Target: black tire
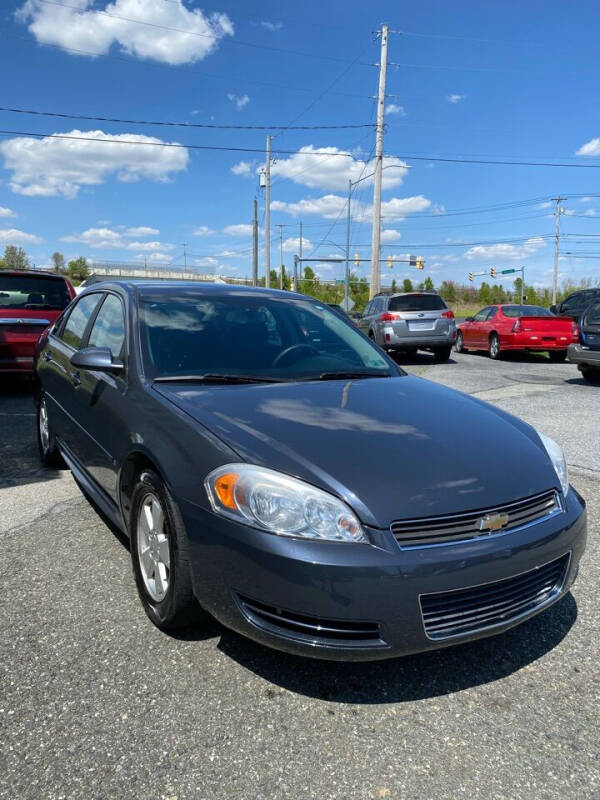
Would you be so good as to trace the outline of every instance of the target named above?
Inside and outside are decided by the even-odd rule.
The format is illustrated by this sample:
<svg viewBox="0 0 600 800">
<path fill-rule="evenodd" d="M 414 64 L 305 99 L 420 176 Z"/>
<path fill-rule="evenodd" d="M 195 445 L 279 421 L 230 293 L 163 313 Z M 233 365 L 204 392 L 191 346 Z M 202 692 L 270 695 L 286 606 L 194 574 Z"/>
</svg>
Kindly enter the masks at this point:
<svg viewBox="0 0 600 800">
<path fill-rule="evenodd" d="M 139 596 L 146 614 L 159 629 L 167 631 L 188 627 L 199 621 L 203 615 L 193 594 L 188 541 L 181 515 L 166 486 L 161 478 L 152 469 L 146 469 L 137 477 L 132 496 L 132 509 L 129 522 L 130 544 L 133 571 Z M 143 578 L 139 552 L 138 531 L 138 521 L 144 501 L 150 496 L 155 496 L 160 502 L 164 515 L 164 530 L 167 536 L 169 553 L 168 587 L 164 598 L 158 601 L 152 598 Z"/>
<path fill-rule="evenodd" d="M 600 369 L 593 368 L 586 365 L 583 365 L 579 367 L 582 376 L 586 381 L 593 382 L 600 382 Z"/>
<path fill-rule="evenodd" d="M 65 466 L 54 436 L 48 412 L 48 408 L 44 393 L 40 392 L 37 403 L 37 440 L 41 460 L 44 466 L 51 468 L 60 468 Z M 43 426 L 43 414 L 45 413 L 47 435 L 42 434 Z"/>
<path fill-rule="evenodd" d="M 567 357 L 567 350 L 558 350 L 554 351 L 549 351 L 549 358 L 552 363 L 561 363 L 565 361 Z"/>
<path fill-rule="evenodd" d="M 434 360 L 437 362 L 443 362 L 447 361 L 450 357 L 452 349 L 451 345 L 445 347 L 435 348 L 433 351 Z"/>
<path fill-rule="evenodd" d="M 502 356 L 500 345 L 500 340 L 498 334 L 492 333 L 489 338 L 489 342 L 488 353 L 489 357 L 493 360 L 499 360 Z"/>
<path fill-rule="evenodd" d="M 458 331 L 455 346 L 455 351 L 458 353 L 468 353 L 468 349 L 464 347 L 464 340 L 462 332 Z"/>
</svg>

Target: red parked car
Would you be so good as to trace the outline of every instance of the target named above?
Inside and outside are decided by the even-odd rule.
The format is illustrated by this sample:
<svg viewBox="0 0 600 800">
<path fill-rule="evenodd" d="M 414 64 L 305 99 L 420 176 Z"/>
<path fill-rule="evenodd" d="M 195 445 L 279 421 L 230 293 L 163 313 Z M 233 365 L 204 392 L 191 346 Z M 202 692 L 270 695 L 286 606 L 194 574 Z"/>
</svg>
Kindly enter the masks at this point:
<svg viewBox="0 0 600 800">
<path fill-rule="evenodd" d="M 53 323 L 75 296 L 75 291 L 71 283 L 64 277 L 56 274 L 33 271 L 0 271 L 0 373 L 33 373 L 33 367 L 35 346 L 42 332 Z"/>
<path fill-rule="evenodd" d="M 547 351 L 551 361 L 560 362 L 566 359 L 568 346 L 578 341 L 579 337 L 576 323 L 571 319 L 557 317 L 550 311 L 542 307 L 529 305 L 499 304 L 486 307 L 459 325 L 455 346 L 456 352 L 466 352 L 470 350 L 486 350 L 492 359 L 499 359 L 504 351 Z"/>
</svg>

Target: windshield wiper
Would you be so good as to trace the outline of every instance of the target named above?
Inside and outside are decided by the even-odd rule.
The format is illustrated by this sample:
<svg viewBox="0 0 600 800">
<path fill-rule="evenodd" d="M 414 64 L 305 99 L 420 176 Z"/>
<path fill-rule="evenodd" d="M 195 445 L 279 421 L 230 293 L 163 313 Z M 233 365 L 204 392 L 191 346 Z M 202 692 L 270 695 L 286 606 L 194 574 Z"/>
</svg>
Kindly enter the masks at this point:
<svg viewBox="0 0 600 800">
<path fill-rule="evenodd" d="M 282 382 L 282 379 L 271 377 L 265 377 L 246 375 L 225 374 L 213 373 L 206 373 L 197 375 L 183 375 L 161 376 L 154 378 L 154 382 L 161 382 L 170 383 L 183 382 L 200 383 L 223 384 L 267 383 L 275 383 Z"/>
<path fill-rule="evenodd" d="M 376 378 L 384 378 L 391 377 L 391 374 L 387 372 L 350 371 L 341 371 L 339 372 L 324 372 L 317 376 L 307 379 L 312 380 L 326 380 L 349 379 Z"/>
</svg>

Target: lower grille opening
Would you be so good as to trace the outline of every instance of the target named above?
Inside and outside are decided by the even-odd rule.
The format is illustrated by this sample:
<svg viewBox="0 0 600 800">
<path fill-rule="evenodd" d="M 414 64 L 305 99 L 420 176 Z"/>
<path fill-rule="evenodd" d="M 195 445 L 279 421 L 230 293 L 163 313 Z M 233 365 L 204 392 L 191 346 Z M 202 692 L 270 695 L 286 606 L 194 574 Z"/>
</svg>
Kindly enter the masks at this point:
<svg viewBox="0 0 600 800">
<path fill-rule="evenodd" d="M 570 556 L 568 554 L 539 568 L 511 578 L 465 589 L 421 596 L 420 600 L 422 616 L 426 633 L 430 639 L 439 640 L 457 637 L 507 623 L 549 604 L 559 594 L 564 582 Z"/>
<path fill-rule="evenodd" d="M 379 625 L 375 622 L 324 619 L 296 613 L 238 595 L 238 599 L 243 612 L 251 623 L 268 632 L 316 645 L 354 647 L 385 647 L 386 643 L 381 637 Z"/>
</svg>

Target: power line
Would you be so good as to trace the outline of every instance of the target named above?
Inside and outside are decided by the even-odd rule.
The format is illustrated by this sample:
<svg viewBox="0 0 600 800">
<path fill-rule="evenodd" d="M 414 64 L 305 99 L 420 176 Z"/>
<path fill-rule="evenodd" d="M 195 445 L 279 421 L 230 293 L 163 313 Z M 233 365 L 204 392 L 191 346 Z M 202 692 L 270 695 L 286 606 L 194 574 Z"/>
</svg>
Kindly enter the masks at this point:
<svg viewBox="0 0 600 800">
<path fill-rule="evenodd" d="M 220 38 L 215 34 L 205 34 L 194 31 L 157 24 L 143 20 L 116 15 L 101 9 L 85 8 L 64 3 L 54 0 L 37 0 L 41 3 L 67 8 L 80 13 L 93 13 L 122 21 L 176 33 L 208 39 L 215 44 L 224 43 L 289 54 L 307 58 L 346 63 L 355 63 L 348 59 L 335 56 L 330 56 L 293 50 L 279 47 L 243 41 L 238 39 L 226 38 Z M 372 66 L 363 62 L 362 66 Z"/>
<path fill-rule="evenodd" d="M 464 164 L 524 166 L 558 167 L 565 168 L 600 168 L 600 164 L 575 164 L 537 161 L 495 160 L 477 159 L 448 158 L 420 156 L 398 155 L 392 157 L 410 161 L 423 161 L 440 162 Z"/>
<path fill-rule="evenodd" d="M 184 122 L 177 122 L 150 120 L 127 119 L 103 116 L 76 114 L 70 114 L 62 112 L 52 112 L 30 109 L 25 109 L 0 106 L 0 111 L 5 112 L 46 117 L 78 120 L 97 121 L 127 124 L 211 129 L 252 130 L 324 130 L 374 128 L 373 123 L 297 126 L 292 124 L 288 125 L 230 125 Z"/>
</svg>

